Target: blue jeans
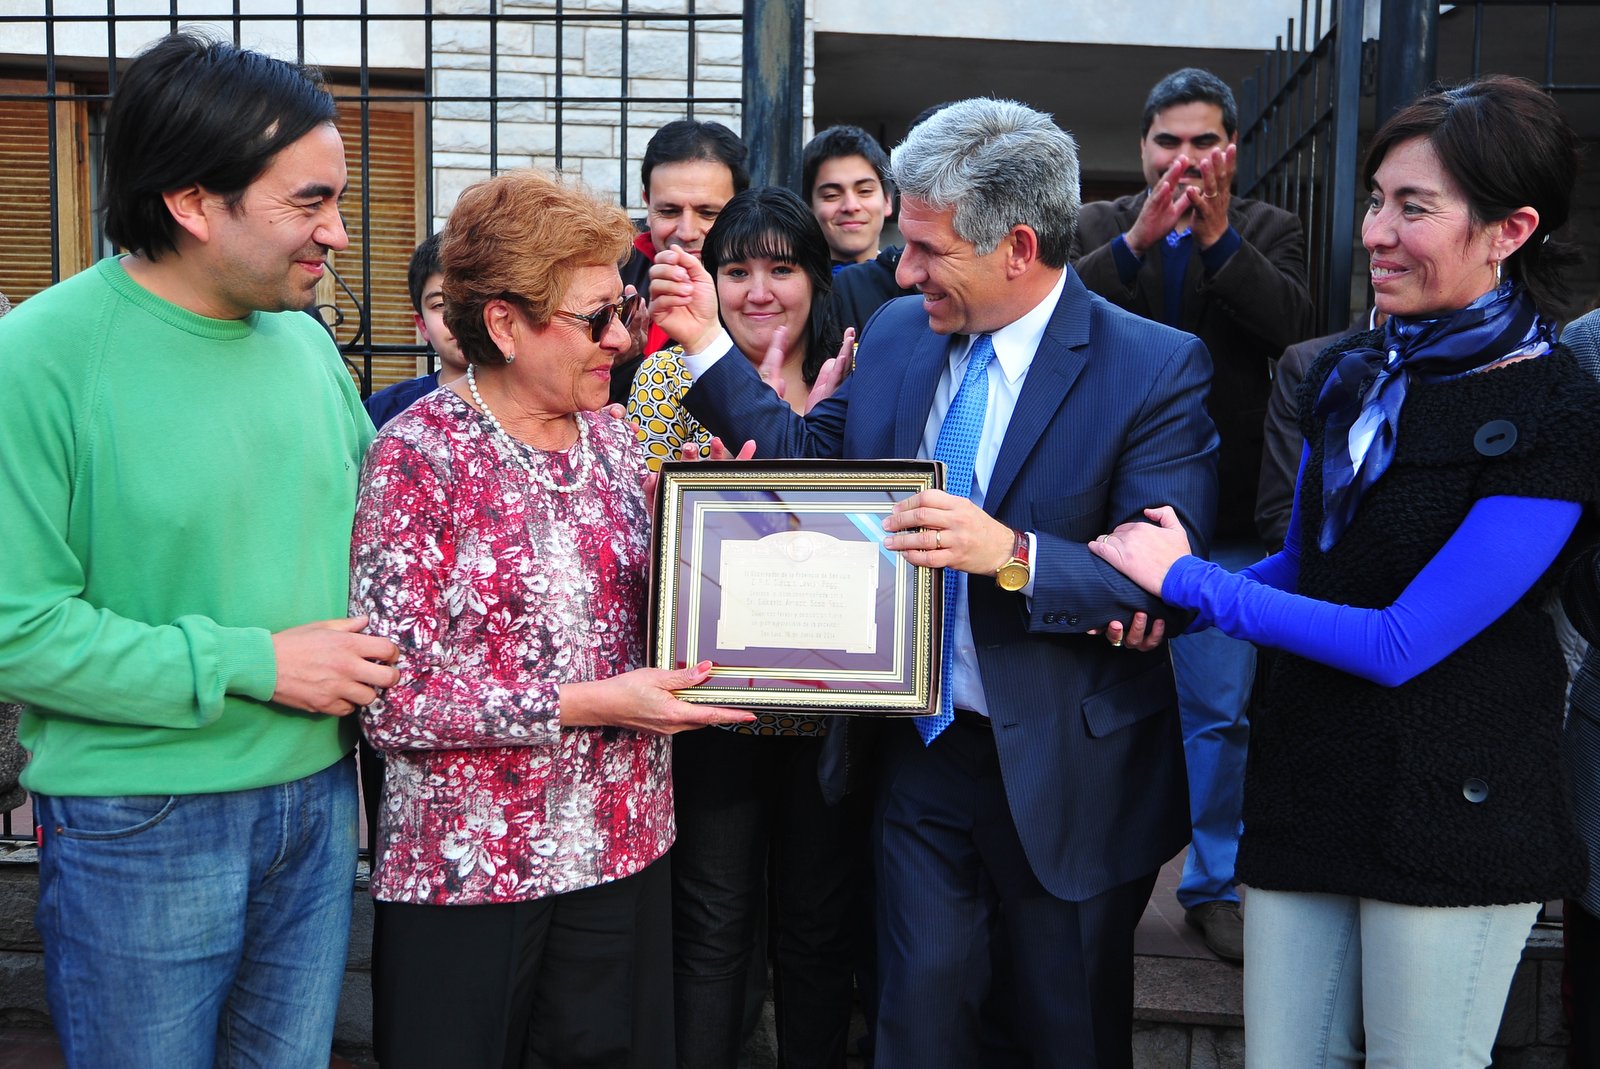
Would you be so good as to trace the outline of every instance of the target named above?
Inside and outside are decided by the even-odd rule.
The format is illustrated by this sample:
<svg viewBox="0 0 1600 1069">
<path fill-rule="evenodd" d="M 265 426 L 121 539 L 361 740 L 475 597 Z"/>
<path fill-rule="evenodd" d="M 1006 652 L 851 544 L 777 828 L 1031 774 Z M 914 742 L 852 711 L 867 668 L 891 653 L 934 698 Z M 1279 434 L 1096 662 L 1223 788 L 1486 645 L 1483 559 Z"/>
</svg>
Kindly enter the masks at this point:
<svg viewBox="0 0 1600 1069">
<path fill-rule="evenodd" d="M 1513 976 L 1539 907 L 1537 903 L 1482 907 L 1417 907 L 1329 894 L 1250 890 L 1246 901 L 1244 993 L 1247 1069 L 1481 1069 L 1488 1065 Z"/>
<path fill-rule="evenodd" d="M 1176 897 L 1186 909 L 1214 900 L 1238 901 L 1234 873 L 1240 831 L 1244 772 L 1249 732 L 1248 707 L 1255 675 L 1256 647 L 1213 628 L 1174 638 L 1170 645 L 1176 681 L 1190 792 L 1192 840 Z M 1210 559 L 1232 572 L 1254 563 L 1262 557 L 1259 543 L 1240 541 L 1214 544 Z"/>
<path fill-rule="evenodd" d="M 207 795 L 92 797 L 36 796 L 36 817 L 43 834 L 36 925 L 44 941 L 48 1003 L 67 1063 L 78 1069 L 236 1069 L 326 1069 L 343 976 L 355 873 L 357 799 L 353 758 L 347 758 L 317 774 L 279 786 Z"/>
</svg>

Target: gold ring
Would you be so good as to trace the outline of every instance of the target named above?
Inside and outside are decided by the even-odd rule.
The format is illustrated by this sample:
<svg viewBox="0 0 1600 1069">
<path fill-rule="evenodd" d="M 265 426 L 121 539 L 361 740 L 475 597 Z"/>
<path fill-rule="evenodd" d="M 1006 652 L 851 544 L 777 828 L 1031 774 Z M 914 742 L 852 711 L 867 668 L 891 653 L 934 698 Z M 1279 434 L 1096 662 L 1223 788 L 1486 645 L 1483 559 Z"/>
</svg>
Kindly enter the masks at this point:
<svg viewBox="0 0 1600 1069">
<path fill-rule="evenodd" d="M 941 537 L 941 533 L 939 529 L 934 529 L 933 533 L 935 542 L 935 549 L 938 550 L 942 549 Z"/>
<path fill-rule="evenodd" d="M 1111 645 L 1115 647 L 1121 647 L 1123 644 L 1123 637 L 1119 637 L 1111 641 Z"/>
<path fill-rule="evenodd" d="M 1103 534 L 1098 536 L 1096 540 L 1101 543 L 1105 543 L 1109 540 L 1109 535 Z"/>
<path fill-rule="evenodd" d="M 1201 192 L 1203 193 L 1201 195 L 1203 199 L 1215 199 L 1218 195 L 1216 192 L 1208 193 Z"/>
</svg>

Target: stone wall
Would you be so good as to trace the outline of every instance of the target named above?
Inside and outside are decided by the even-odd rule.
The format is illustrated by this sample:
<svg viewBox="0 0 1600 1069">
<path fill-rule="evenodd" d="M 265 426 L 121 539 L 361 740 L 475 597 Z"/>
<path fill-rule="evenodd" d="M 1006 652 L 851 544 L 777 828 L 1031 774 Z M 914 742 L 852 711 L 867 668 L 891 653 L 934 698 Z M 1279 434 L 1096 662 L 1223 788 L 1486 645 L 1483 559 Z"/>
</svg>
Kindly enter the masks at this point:
<svg viewBox="0 0 1600 1069">
<path fill-rule="evenodd" d="M 40 941 L 33 925 L 33 917 L 37 902 L 37 868 L 32 863 L 0 863 L 0 1026 L 49 1027 Z"/>
<path fill-rule="evenodd" d="M 433 41 L 434 95 L 479 98 L 435 103 L 432 116 L 435 172 L 434 224 L 441 227 L 463 188 L 488 176 L 492 163 L 503 169 L 532 166 L 560 171 L 579 178 L 597 194 L 624 203 L 632 214 L 643 214 L 638 178 L 640 160 L 650 137 L 661 124 L 687 116 L 686 104 L 650 101 L 687 97 L 727 99 L 694 103 L 693 117 L 720 122 L 741 131 L 742 0 L 694 0 L 694 14 L 729 17 L 690 23 L 647 19 L 623 24 L 616 20 L 540 22 L 555 11 L 554 3 L 507 0 L 499 8 L 504 14 L 528 16 L 529 21 L 501 21 L 493 31 L 488 21 L 448 18 L 486 13 L 492 0 L 439 0 Z M 687 0 L 628 0 L 629 14 L 685 14 L 691 9 Z M 575 0 L 563 4 L 563 12 L 619 13 L 622 0 Z M 805 120 L 810 124 L 812 33 L 807 18 Z M 556 96 L 558 83 L 563 105 L 502 98 Z M 495 159 L 490 158 L 491 114 L 498 120 Z M 624 127 L 622 105 L 591 98 L 629 96 Z M 490 52 L 497 58 L 491 87 Z M 627 79 L 622 78 L 625 46 Z M 501 100 L 490 103 L 491 89 Z"/>
</svg>

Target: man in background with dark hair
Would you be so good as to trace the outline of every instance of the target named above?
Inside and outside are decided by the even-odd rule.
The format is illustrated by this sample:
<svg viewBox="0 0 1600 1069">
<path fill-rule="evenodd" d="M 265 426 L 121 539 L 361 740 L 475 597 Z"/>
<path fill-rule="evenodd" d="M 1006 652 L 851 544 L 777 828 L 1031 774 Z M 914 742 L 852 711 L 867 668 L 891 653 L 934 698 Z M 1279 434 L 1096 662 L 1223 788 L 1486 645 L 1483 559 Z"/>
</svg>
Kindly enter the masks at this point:
<svg viewBox="0 0 1600 1069">
<path fill-rule="evenodd" d="M 0 578 L 0 697 L 26 703 L 19 737 L 33 755 L 22 779 L 37 799 L 41 933 L 49 1004 L 68 1065 L 136 1069 L 238 1065 L 324 1069 L 343 980 L 356 855 L 355 710 L 395 680 L 393 643 L 361 633 L 365 618 L 346 619 L 349 536 L 360 464 L 373 431 L 333 343 L 306 310 L 330 252 L 348 244 L 338 208 L 347 172 L 332 99 L 309 70 L 182 32 L 159 40 L 123 73 L 106 123 L 104 187 L 107 237 L 126 250 L 36 296 L 0 323 L 0 499 L 10 558 Z"/>
<path fill-rule="evenodd" d="M 851 125 L 835 125 L 818 134 L 805 145 L 802 155 L 802 193 L 817 218 L 832 253 L 834 274 L 852 264 L 870 261 L 879 255 L 880 240 L 887 216 L 894 210 L 888 179 L 889 158 L 877 141 L 862 128 Z"/>
<path fill-rule="evenodd" d="M 1238 115 L 1230 87 L 1208 71 L 1188 67 L 1161 79 L 1148 96 L 1141 127 L 1140 152 L 1147 191 L 1117 201 L 1084 204 L 1071 260 L 1088 288 L 1142 316 L 1199 336 L 1215 363 L 1207 406 L 1221 438 L 1217 522 L 1211 557 L 1234 571 L 1261 558 L 1264 541 L 1253 525 L 1271 361 L 1287 346 L 1311 333 L 1311 310 L 1302 226 L 1296 217 L 1272 206 L 1232 195 Z M 1212 951 L 1229 960 L 1242 960 L 1243 932 L 1234 876 L 1248 729 L 1247 707 L 1254 678 L 1255 648 L 1213 629 L 1172 640 L 1191 792 L 1192 841 L 1178 895 L 1189 924 L 1199 929 Z"/>
<path fill-rule="evenodd" d="M 440 362 L 436 371 L 392 385 L 369 396 L 363 403 L 375 427 L 381 428 L 417 400 L 443 385 L 447 385 L 465 376 L 467 365 L 453 336 L 443 322 L 442 272 L 439 249 L 443 234 L 439 232 L 428 237 L 413 251 L 408 270 L 408 290 L 414 310 L 414 322 L 420 338 L 432 347 Z"/>
<path fill-rule="evenodd" d="M 720 123 L 682 119 L 664 125 L 650 139 L 641 163 L 642 198 L 646 208 L 645 226 L 620 272 L 624 285 L 649 298 L 648 271 L 656 255 L 667 248 L 681 248 L 698 255 L 705 236 L 728 200 L 750 185 L 746 146 L 732 130 Z M 611 382 L 610 401 L 626 405 L 630 397 L 633 377 L 644 357 L 674 343 L 666 333 L 649 321 L 647 306 L 642 303 L 630 328 L 636 339 L 634 350 L 614 365 Z"/>
</svg>

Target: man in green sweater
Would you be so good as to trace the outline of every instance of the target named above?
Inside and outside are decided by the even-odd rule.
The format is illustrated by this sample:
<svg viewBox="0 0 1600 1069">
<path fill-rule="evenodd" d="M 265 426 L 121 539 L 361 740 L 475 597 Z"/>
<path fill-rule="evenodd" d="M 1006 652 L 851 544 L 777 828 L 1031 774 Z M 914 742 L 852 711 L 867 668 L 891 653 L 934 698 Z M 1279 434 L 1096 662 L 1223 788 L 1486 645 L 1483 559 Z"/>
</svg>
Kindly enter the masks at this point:
<svg viewBox="0 0 1600 1069">
<path fill-rule="evenodd" d="M 0 513 L 8 560 L 0 575 L 0 699 L 26 703 L 19 738 L 33 754 L 22 781 L 36 795 L 41 851 L 38 926 L 44 942 L 49 1004 L 69 1065 L 126 1069 L 208 1069 L 215 1064 L 325 1068 L 346 953 L 357 832 L 351 712 L 394 681 L 396 649 L 346 612 L 348 543 L 361 457 L 373 431 L 335 349 L 306 309 L 329 252 L 348 244 L 337 206 L 347 175 L 332 99 L 310 71 L 261 55 L 180 33 L 160 40 L 126 69 L 107 121 L 103 191 L 106 234 L 128 251 L 25 301 L 0 323 Z"/>
</svg>

